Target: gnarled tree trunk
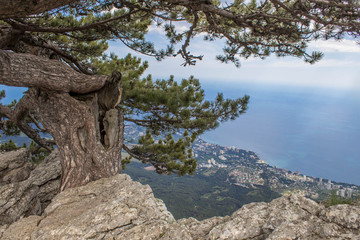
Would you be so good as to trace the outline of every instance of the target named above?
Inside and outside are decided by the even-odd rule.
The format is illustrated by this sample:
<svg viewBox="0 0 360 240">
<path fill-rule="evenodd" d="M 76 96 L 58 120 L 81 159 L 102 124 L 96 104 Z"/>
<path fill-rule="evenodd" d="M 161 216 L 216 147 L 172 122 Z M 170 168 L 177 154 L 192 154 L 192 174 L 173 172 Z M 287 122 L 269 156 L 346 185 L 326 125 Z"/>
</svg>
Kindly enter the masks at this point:
<svg viewBox="0 0 360 240">
<path fill-rule="evenodd" d="M 59 93 L 32 88 L 29 91 L 30 101 L 39 118 L 43 125 L 49 132 L 53 136 L 62 158 L 61 164 L 62 168 L 61 191 L 66 188 L 80 186 L 92 181 L 105 177 L 109 177 L 121 172 L 121 153 L 123 141 L 123 133 L 124 129 L 123 118 L 121 110 L 116 109 L 112 109 L 107 112 L 104 120 L 111 126 L 101 131 L 106 131 L 105 135 L 106 141 L 102 143 L 100 135 L 97 94 L 91 94 L 86 101 L 80 101 L 71 96 L 67 93 Z"/>
<path fill-rule="evenodd" d="M 61 155 L 62 174 L 61 185 L 61 191 L 67 188 L 79 186 L 104 177 L 109 177 L 121 172 L 121 153 L 123 145 L 124 123 L 123 116 L 120 108 L 115 108 L 121 98 L 121 89 L 119 89 L 122 74 L 116 72 L 110 77 L 99 75 L 87 75 L 76 72 L 67 65 L 61 62 L 27 54 L 20 54 L 7 51 L 0 51 L 0 84 L 29 87 L 29 91 L 22 98 L 13 110 L 5 106 L 0 105 L 0 113 L 16 123 L 22 123 L 21 131 L 31 127 L 24 122 L 30 110 L 34 110 L 39 120 L 43 126 L 53 137 Z M 34 130 L 24 132 L 36 140 L 31 134 L 38 135 Z M 40 139 L 37 143 L 41 144 Z"/>
</svg>

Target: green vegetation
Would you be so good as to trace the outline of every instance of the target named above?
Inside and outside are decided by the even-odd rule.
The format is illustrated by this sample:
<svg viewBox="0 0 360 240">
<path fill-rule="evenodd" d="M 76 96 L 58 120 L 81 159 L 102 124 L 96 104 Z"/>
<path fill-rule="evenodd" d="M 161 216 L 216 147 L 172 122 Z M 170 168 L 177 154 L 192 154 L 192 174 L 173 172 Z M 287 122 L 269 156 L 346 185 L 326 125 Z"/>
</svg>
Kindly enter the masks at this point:
<svg viewBox="0 0 360 240">
<path fill-rule="evenodd" d="M 153 80 L 151 75 L 141 77 L 148 65 L 135 57 L 128 56 L 123 59 L 118 58 L 115 54 L 107 52 L 108 42 L 114 40 L 135 51 L 161 60 L 167 57 L 182 56 L 184 66 L 193 65 L 204 57 L 190 52 L 191 41 L 197 36 L 207 41 L 221 40 L 224 52 L 216 58 L 222 63 L 232 62 L 239 68 L 241 58 L 257 57 L 263 59 L 271 55 L 280 57 L 291 56 L 301 58 L 306 62 L 314 63 L 322 58 L 322 52 L 308 52 L 308 44 L 315 40 L 358 38 L 360 30 L 359 1 L 302 1 L 253 1 L 237 0 L 228 2 L 203 0 L 177 1 L 108 0 L 74 1 L 52 5 L 46 1 L 26 1 L 14 0 L 6 14 L 0 13 L 1 40 L 0 45 L 0 84 L 29 87 L 22 99 L 9 106 L 0 105 L 0 129 L 8 136 L 22 132 L 49 152 L 55 144 L 61 153 L 63 170 L 61 190 L 82 185 L 105 176 L 110 176 L 121 172 L 120 153 L 124 150 L 131 156 L 153 166 L 158 174 L 195 174 L 196 161 L 192 154 L 191 145 L 197 136 L 204 132 L 215 128 L 222 122 L 235 119 L 247 109 L 248 96 L 232 100 L 225 99 L 221 93 L 211 102 L 205 100 L 199 81 L 193 77 L 177 82 L 172 75 L 167 79 Z M 137 145 L 124 145 L 123 125 L 130 122 L 145 127 L 147 132 L 139 140 Z M 149 33 L 152 26 L 162 30 L 164 44 Z M 49 132 L 55 138 L 50 140 L 41 135 Z M 32 11 L 29 6 L 36 3 L 38 11 Z M 173 138 L 176 131 L 184 134 L 177 139 Z M 125 164 L 131 160 L 127 159 L 121 163 Z M 251 193 L 257 197 L 260 193 Z M 0 98 L 5 94 L 1 91 Z"/>
<path fill-rule="evenodd" d="M 337 191 L 333 191 L 330 197 L 329 197 L 323 201 L 323 204 L 327 207 L 334 206 L 332 205 L 345 204 L 352 204 L 354 203 L 352 199 L 348 198 L 344 198 L 337 195 L 336 192 Z"/>
<path fill-rule="evenodd" d="M 50 155 L 51 152 L 37 144 L 33 141 L 32 140 L 28 148 L 32 154 L 31 157 L 31 161 L 36 164 L 37 164 L 41 163 L 44 159 L 46 157 L 49 155 Z"/>
<path fill-rule="evenodd" d="M 180 177 L 172 175 L 159 175 L 152 171 L 147 171 L 142 168 L 145 166 L 138 162 L 133 162 L 128 165 L 124 173 L 129 174 L 133 180 L 139 181 L 143 184 L 149 184 L 153 191 L 156 198 L 162 199 L 165 203 L 169 211 L 173 214 L 176 219 L 191 217 L 200 220 L 215 216 L 223 216 L 231 214 L 245 204 L 252 202 L 259 202 L 263 201 L 268 202 L 281 195 L 272 191 L 269 188 L 260 186 L 256 189 L 250 188 L 245 188 L 230 184 L 226 182 L 227 174 L 226 170 L 219 170 L 211 176 L 205 176 L 201 174 L 196 174 L 193 176 L 188 176 Z"/>
<path fill-rule="evenodd" d="M 17 146 L 11 138 L 8 142 L 0 143 L 0 151 L 10 151 L 19 149 L 20 147 Z"/>
<path fill-rule="evenodd" d="M 6 152 L 20 149 L 21 148 L 27 148 L 31 153 L 31 161 L 36 164 L 37 164 L 41 163 L 44 159 L 44 158 L 48 156 L 51 152 L 44 148 L 38 145 L 33 141 L 32 140 L 28 147 L 26 143 L 25 144 L 24 142 L 22 146 L 18 146 L 12 139 L 8 139 L 10 140 L 3 142 L 5 143 L 0 143 L 0 152 L 2 151 Z M 0 137 L 1 139 L 1 134 Z"/>
</svg>

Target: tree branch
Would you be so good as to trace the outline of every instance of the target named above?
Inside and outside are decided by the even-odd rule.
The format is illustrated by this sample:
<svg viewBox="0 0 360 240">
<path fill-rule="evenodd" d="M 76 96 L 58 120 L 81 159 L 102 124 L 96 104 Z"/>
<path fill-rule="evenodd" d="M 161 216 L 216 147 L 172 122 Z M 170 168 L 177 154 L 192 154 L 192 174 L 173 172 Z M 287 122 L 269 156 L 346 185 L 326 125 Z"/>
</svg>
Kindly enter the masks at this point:
<svg viewBox="0 0 360 240">
<path fill-rule="evenodd" d="M 132 157 L 141 161 L 145 163 L 150 163 L 152 162 L 151 159 L 143 157 L 134 153 L 133 151 L 132 153 L 132 150 L 124 144 L 123 145 L 123 149 Z"/>
<path fill-rule="evenodd" d="M 0 51 L 0 84 L 22 87 L 34 87 L 63 92 L 70 92 L 82 94 L 92 92 L 98 90 L 103 87 L 108 76 L 100 75 L 86 75 L 77 72 L 64 63 L 56 60 L 52 60 L 28 54 L 22 54 L 5 51 Z"/>
<path fill-rule="evenodd" d="M 25 17 L 30 15 L 37 14 L 57 8 L 63 6 L 80 1 L 78 0 L 39 0 L 35 1 L 31 0 L 0 0 L 0 19 L 20 17 Z"/>
<path fill-rule="evenodd" d="M 13 27 L 13 28 L 25 31 L 38 32 L 43 32 L 60 33 L 64 33 L 76 31 L 80 31 L 92 29 L 96 28 L 100 26 L 103 27 L 104 24 L 112 22 L 118 20 L 126 18 L 140 11 L 141 10 L 134 10 L 130 12 L 119 16 L 118 16 L 101 21 L 83 25 L 84 26 L 70 27 L 56 27 L 58 28 L 52 27 L 41 27 L 36 25 L 32 25 L 21 23 L 16 22 L 13 20 L 7 20 L 5 21 Z"/>
<path fill-rule="evenodd" d="M 25 119 L 27 115 L 29 109 L 26 107 L 26 103 L 27 97 L 24 96 L 15 107 L 15 110 L 12 110 L 8 107 L 4 106 L 0 104 L 0 113 L 13 122 L 17 125 L 20 130 L 30 138 L 34 140 L 36 143 L 50 151 L 52 151 L 51 147 L 53 144 L 49 142 L 48 143 L 46 139 L 41 138 L 39 134 L 30 126 L 25 122 Z"/>
<path fill-rule="evenodd" d="M 90 71 L 89 70 L 84 64 L 80 63 L 76 58 L 69 54 L 64 51 L 52 43 L 48 43 L 47 41 L 42 39 L 38 37 L 36 37 L 30 34 L 26 34 L 20 38 L 21 40 L 22 41 L 30 45 L 52 50 L 55 53 L 59 56 L 67 60 L 75 65 L 76 66 L 73 66 L 69 65 L 74 69 L 79 71 L 82 73 L 89 75 L 93 75 L 94 73 Z M 76 67 L 76 68 L 73 67 L 77 66 Z"/>
<path fill-rule="evenodd" d="M 136 154 L 128 147 L 124 144 L 123 143 L 123 148 L 130 156 L 143 162 L 143 163 L 147 163 L 151 164 L 155 167 L 157 171 L 167 172 L 169 167 L 165 163 L 157 162 L 156 161 L 149 158 L 146 158 Z"/>
<path fill-rule="evenodd" d="M 35 117 L 35 115 L 34 117 L 29 111 L 28 116 L 31 120 L 41 132 L 46 132 L 46 128 L 45 130 L 40 124 Z"/>
</svg>

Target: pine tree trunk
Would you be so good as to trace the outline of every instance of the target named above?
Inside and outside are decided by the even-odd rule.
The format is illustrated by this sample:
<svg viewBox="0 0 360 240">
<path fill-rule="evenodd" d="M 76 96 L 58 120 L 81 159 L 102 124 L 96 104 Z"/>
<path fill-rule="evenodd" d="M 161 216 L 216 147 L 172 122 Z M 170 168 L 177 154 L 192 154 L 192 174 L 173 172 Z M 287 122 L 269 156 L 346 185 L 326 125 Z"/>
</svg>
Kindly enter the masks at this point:
<svg viewBox="0 0 360 240">
<path fill-rule="evenodd" d="M 78 100 L 66 93 L 61 93 L 41 90 L 33 88 L 29 90 L 29 95 L 34 109 L 43 125 L 49 132 L 53 136 L 61 155 L 62 175 L 60 191 L 69 188 L 83 185 L 89 182 L 105 177 L 109 177 L 121 172 L 121 152 L 123 143 L 124 125 L 123 116 L 121 110 L 116 109 L 112 109 L 107 112 L 104 118 L 106 124 L 99 124 L 99 120 L 97 94 L 95 93 L 86 96 L 86 99 Z M 105 125 L 105 128 L 101 128 L 101 125 Z M 103 135 L 103 141 L 101 135 L 101 131 Z"/>
</svg>

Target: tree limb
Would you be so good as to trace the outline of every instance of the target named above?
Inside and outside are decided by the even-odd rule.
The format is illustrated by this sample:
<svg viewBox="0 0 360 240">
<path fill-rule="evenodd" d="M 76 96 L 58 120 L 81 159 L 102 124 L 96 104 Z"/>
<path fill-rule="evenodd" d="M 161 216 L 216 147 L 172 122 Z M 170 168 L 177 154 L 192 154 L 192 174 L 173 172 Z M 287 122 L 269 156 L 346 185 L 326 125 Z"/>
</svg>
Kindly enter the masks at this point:
<svg viewBox="0 0 360 240">
<path fill-rule="evenodd" d="M 43 27 L 35 25 L 30 25 L 17 22 L 13 20 L 7 20 L 5 21 L 13 27 L 13 28 L 25 31 L 38 32 L 43 32 L 60 33 L 64 33 L 76 31 L 80 31 L 92 29 L 96 28 L 100 26 L 102 27 L 107 23 L 108 23 L 126 18 L 140 11 L 141 10 L 135 10 L 128 13 L 101 21 L 83 25 L 84 26 L 68 27 Z"/>
<path fill-rule="evenodd" d="M 77 72 L 64 63 L 56 60 L 52 60 L 28 54 L 23 54 L 6 51 L 0 51 L 0 84 L 22 87 L 36 87 L 54 91 L 67 92 L 71 92 L 81 94 L 92 92 L 98 90 L 103 87 L 108 76 L 100 75 L 86 75 Z"/>
<path fill-rule="evenodd" d="M 46 132 L 46 129 L 42 127 L 38 121 L 35 117 L 35 115 L 34 117 L 29 111 L 28 116 L 31 120 L 41 132 Z"/>
<path fill-rule="evenodd" d="M 172 172 L 169 170 L 169 166 L 166 164 L 161 162 L 157 162 L 157 161 L 151 158 L 147 158 L 139 155 L 133 152 L 132 149 L 131 149 L 124 144 L 123 143 L 123 148 L 130 156 L 143 162 L 144 163 L 152 164 L 155 168 L 157 172 L 158 171 L 162 173 L 167 173 Z"/>
<path fill-rule="evenodd" d="M 30 0 L 0 0 L 0 19 L 19 17 L 25 17 L 30 15 L 37 14 L 57 8 L 63 6 L 80 1 L 78 0 L 36 0 L 38 1 Z"/>
<path fill-rule="evenodd" d="M 52 143 L 46 141 L 48 140 L 41 138 L 39 134 L 30 126 L 25 122 L 25 117 L 27 116 L 26 112 L 28 112 L 28 110 L 24 104 L 23 104 L 25 100 L 21 103 L 21 99 L 17 106 L 16 106 L 14 111 L 7 107 L 0 104 L 0 113 L 13 122 L 17 125 L 20 130 L 30 138 L 33 139 L 36 143 L 50 151 L 52 151 L 51 147 Z"/>
</svg>

